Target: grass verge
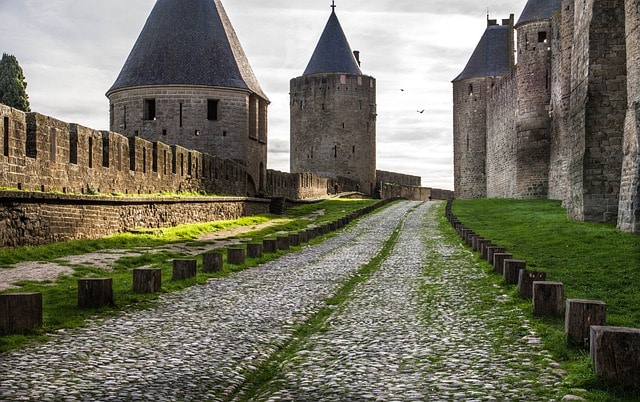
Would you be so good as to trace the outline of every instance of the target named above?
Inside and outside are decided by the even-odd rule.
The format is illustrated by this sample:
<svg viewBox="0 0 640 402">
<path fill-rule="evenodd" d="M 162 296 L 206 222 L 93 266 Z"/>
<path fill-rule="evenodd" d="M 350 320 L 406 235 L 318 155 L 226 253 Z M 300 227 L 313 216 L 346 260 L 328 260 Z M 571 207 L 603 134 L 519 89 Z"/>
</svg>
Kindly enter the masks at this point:
<svg viewBox="0 0 640 402">
<path fill-rule="evenodd" d="M 547 272 L 548 280 L 564 282 L 566 298 L 602 300 L 607 303 L 607 325 L 640 328 L 640 240 L 640 236 L 619 232 L 613 225 L 605 224 L 576 222 L 568 219 L 560 202 L 547 200 L 530 200 L 522 201 L 498 199 L 456 200 L 453 205 L 453 213 L 470 229 L 504 247 L 518 259 L 526 260 L 529 269 Z M 591 401 L 639 401 L 640 397 L 638 390 L 625 390 L 608 386 L 596 377 L 587 351 L 567 345 L 562 319 L 536 319 L 530 317 L 535 324 L 538 334 L 542 336 L 546 347 L 564 366 L 568 373 L 563 382 L 570 388 L 586 389 L 584 397 Z M 531 312 L 531 302 L 520 300 L 521 306 Z M 518 297 L 512 289 L 513 297 Z"/>
</svg>

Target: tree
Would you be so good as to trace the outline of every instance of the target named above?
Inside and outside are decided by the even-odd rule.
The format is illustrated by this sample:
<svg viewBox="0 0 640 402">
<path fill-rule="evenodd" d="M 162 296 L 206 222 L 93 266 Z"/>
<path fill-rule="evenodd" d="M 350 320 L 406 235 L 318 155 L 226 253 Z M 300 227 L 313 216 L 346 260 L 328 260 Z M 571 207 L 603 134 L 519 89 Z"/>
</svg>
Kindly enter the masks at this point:
<svg viewBox="0 0 640 402">
<path fill-rule="evenodd" d="M 0 63 L 0 103 L 27 112 L 31 111 L 26 90 L 27 85 L 22 68 L 20 66 L 15 56 L 4 53 Z"/>
</svg>

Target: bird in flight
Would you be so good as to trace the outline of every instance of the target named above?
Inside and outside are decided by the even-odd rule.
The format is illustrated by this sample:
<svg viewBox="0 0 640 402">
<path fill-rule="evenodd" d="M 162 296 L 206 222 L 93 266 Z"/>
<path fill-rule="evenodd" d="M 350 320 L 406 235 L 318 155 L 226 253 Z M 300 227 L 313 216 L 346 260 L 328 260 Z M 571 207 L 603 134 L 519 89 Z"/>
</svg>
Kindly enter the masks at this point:
<svg viewBox="0 0 640 402">
<path fill-rule="evenodd" d="M 425 109 L 421 109 L 423 110 L 418 110 L 417 112 L 422 114 L 423 113 L 425 112 Z"/>
</svg>

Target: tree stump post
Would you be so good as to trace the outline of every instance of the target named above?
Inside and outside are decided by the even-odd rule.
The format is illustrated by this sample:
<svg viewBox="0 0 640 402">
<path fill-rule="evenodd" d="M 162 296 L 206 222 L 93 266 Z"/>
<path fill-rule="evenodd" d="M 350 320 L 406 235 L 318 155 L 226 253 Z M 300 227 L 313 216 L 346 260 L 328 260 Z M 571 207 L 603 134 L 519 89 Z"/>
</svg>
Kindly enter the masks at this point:
<svg viewBox="0 0 640 402">
<path fill-rule="evenodd" d="M 512 259 L 514 255 L 507 253 L 494 253 L 494 259 L 493 264 L 495 272 L 499 273 L 501 275 L 505 274 L 504 273 L 504 261 L 507 259 Z"/>
<path fill-rule="evenodd" d="M 287 236 L 278 236 L 276 239 L 276 246 L 278 250 L 288 250 L 290 247 L 289 237 Z"/>
<path fill-rule="evenodd" d="M 481 247 L 480 252 L 481 255 L 484 260 L 488 261 L 488 251 L 489 247 L 494 247 L 495 245 L 489 240 L 485 241 L 487 242 L 482 242 L 480 246 Z"/>
<path fill-rule="evenodd" d="M 274 239 L 264 239 L 263 242 L 263 252 L 266 253 L 274 253 L 277 251 L 276 240 Z"/>
<path fill-rule="evenodd" d="M 262 257 L 263 250 L 263 245 L 261 244 L 257 244 L 249 243 L 251 244 L 247 244 L 247 257 L 252 258 L 258 258 Z"/>
<path fill-rule="evenodd" d="M 186 279 L 191 278 L 196 276 L 197 264 L 197 260 L 173 260 L 173 274 L 172 279 L 173 281 Z"/>
<path fill-rule="evenodd" d="M 613 385 L 636 388 L 640 387 L 640 329 L 604 326 L 591 326 L 590 335 L 590 350 L 591 356 L 595 364 L 595 371 L 597 375 Z"/>
<path fill-rule="evenodd" d="M 535 316 L 562 316 L 564 312 L 564 287 L 563 283 L 557 282 L 549 282 L 535 281 L 533 284 L 533 312 Z"/>
<path fill-rule="evenodd" d="M 533 298 L 533 283 L 537 281 L 543 282 L 546 281 L 546 273 L 544 272 L 531 271 L 524 269 L 526 270 L 520 270 L 518 281 L 518 286 L 519 294 L 524 298 L 529 300 Z"/>
<path fill-rule="evenodd" d="M 207 253 L 202 255 L 203 261 L 203 272 L 211 273 L 214 272 L 219 272 L 223 270 L 223 254 L 219 252 L 213 252 Z"/>
<path fill-rule="evenodd" d="M 137 268 L 133 270 L 133 291 L 139 293 L 155 293 L 161 291 L 162 281 L 162 269 L 142 268 Z"/>
<path fill-rule="evenodd" d="M 42 293 L 8 293 L 6 294 L 0 294 L 0 333 L 9 334 L 21 334 L 42 327 L 43 318 Z"/>
<path fill-rule="evenodd" d="M 78 280 L 78 307 L 83 308 L 100 308 L 106 306 L 113 306 L 112 278 L 85 278 Z"/>
<path fill-rule="evenodd" d="M 242 248 L 228 248 L 227 251 L 227 262 L 230 264 L 237 265 L 241 265 L 245 263 L 246 253 L 246 249 Z"/>
<path fill-rule="evenodd" d="M 506 284 L 517 285 L 518 283 L 520 270 L 526 269 L 526 262 L 522 260 L 508 259 L 504 259 L 504 269 L 503 274 L 504 280 Z"/>
<path fill-rule="evenodd" d="M 601 301 L 587 300 L 569 299 L 566 304 L 565 325 L 565 331 L 568 335 L 569 341 L 583 346 L 588 345 L 590 334 L 590 326 L 606 326 L 606 313 L 607 307 L 605 303 Z"/>
<path fill-rule="evenodd" d="M 491 246 L 487 248 L 487 259 L 489 263 L 489 264 L 493 265 L 494 262 L 495 254 L 501 253 L 505 253 L 505 248 L 497 246 Z"/>
</svg>

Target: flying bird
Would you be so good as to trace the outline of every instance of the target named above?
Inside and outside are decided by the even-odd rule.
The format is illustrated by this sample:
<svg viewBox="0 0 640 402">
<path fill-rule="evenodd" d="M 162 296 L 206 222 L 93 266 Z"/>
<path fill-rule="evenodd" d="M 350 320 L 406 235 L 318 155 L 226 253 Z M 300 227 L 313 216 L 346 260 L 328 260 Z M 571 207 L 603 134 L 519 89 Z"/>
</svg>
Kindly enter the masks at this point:
<svg viewBox="0 0 640 402">
<path fill-rule="evenodd" d="M 422 114 L 423 113 L 425 112 L 425 109 L 421 109 L 423 110 L 418 110 L 417 112 Z"/>
</svg>

